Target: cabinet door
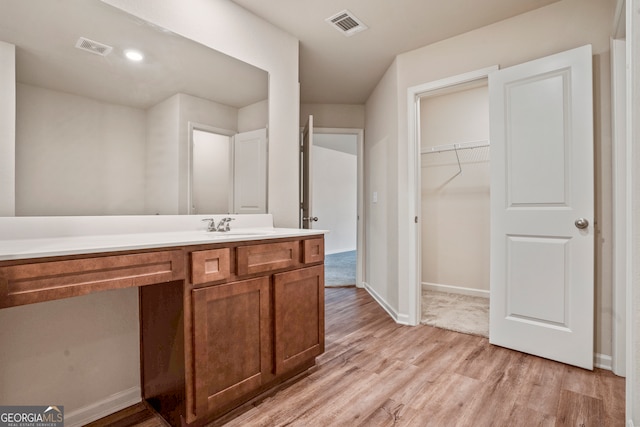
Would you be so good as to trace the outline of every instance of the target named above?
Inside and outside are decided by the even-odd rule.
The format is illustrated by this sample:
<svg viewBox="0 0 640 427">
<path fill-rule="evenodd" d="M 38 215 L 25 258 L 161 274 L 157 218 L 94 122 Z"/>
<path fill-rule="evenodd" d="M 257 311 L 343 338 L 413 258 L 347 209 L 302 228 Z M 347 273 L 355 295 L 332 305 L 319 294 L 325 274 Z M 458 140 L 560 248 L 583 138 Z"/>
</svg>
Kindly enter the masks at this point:
<svg viewBox="0 0 640 427">
<path fill-rule="evenodd" d="M 195 411 L 196 417 L 206 417 L 261 386 L 271 374 L 272 358 L 271 323 L 269 281 L 268 276 L 255 279 L 193 290 L 193 304 Z"/>
<path fill-rule="evenodd" d="M 281 374 L 312 360 L 324 351 L 324 265 L 317 266 L 274 275 L 275 359 L 276 374 Z"/>
</svg>

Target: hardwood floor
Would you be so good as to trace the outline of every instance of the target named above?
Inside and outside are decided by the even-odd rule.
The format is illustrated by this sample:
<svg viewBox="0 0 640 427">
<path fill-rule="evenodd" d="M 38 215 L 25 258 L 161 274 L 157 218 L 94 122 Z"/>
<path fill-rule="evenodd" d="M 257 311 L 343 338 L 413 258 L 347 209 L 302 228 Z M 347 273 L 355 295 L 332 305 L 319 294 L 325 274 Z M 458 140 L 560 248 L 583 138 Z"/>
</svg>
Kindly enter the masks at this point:
<svg viewBox="0 0 640 427">
<path fill-rule="evenodd" d="M 624 380 L 608 371 L 597 369 L 593 372 L 490 345 L 487 339 L 426 326 L 410 327 L 396 324 L 364 290 L 352 288 L 326 288 L 326 352 L 317 359 L 319 365 L 312 373 L 251 407 L 224 425 L 225 427 L 284 426 L 324 427 L 331 426 L 430 426 L 491 427 L 566 426 L 624 427 Z M 159 424 L 134 423 L 117 425 L 155 426 Z"/>
<path fill-rule="evenodd" d="M 624 380 L 608 371 L 597 369 L 593 372 L 490 345 L 487 339 L 426 326 L 410 327 L 397 325 L 364 290 L 352 288 L 326 288 L 326 352 L 318 358 L 318 370 L 289 387 L 266 399 L 225 425 L 226 427 L 243 426 L 526 426 L 624 426 Z"/>
</svg>

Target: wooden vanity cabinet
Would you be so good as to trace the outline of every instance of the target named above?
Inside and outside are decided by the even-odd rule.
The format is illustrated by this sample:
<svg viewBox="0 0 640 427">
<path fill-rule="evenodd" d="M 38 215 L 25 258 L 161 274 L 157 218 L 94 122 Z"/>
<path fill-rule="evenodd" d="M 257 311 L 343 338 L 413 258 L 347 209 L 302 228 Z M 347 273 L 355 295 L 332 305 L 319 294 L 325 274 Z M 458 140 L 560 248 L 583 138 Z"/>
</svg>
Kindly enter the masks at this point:
<svg viewBox="0 0 640 427">
<path fill-rule="evenodd" d="M 186 378 L 192 377 L 193 393 L 187 392 L 187 423 L 201 425 L 224 414 L 313 366 L 316 357 L 324 351 L 324 243 L 323 237 L 314 236 L 309 239 L 282 239 L 274 241 L 246 242 L 228 247 L 193 251 L 190 255 L 191 275 L 191 317 L 193 370 Z M 208 276 L 212 282 L 204 282 Z"/>
<path fill-rule="evenodd" d="M 99 291 L 132 287 L 139 287 L 141 385 L 143 398 L 172 425 L 203 425 L 238 407 L 312 367 L 324 348 L 324 236 L 311 236 L 196 245 L 158 249 L 147 249 L 108 253 L 83 254 L 36 259 L 0 261 L 0 308 L 36 303 L 77 296 Z"/>
</svg>

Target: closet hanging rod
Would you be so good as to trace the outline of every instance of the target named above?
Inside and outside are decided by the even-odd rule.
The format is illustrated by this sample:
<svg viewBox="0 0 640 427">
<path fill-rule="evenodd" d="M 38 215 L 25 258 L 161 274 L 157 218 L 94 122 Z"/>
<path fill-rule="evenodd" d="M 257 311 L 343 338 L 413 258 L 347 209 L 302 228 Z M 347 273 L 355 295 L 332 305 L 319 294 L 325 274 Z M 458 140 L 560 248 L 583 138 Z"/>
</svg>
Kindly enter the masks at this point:
<svg viewBox="0 0 640 427">
<path fill-rule="evenodd" d="M 439 153 L 442 152 L 450 151 L 467 149 L 471 149 L 490 146 L 490 140 L 480 140 L 478 141 L 474 141 L 459 143 L 440 145 L 421 149 L 421 154 Z"/>
</svg>

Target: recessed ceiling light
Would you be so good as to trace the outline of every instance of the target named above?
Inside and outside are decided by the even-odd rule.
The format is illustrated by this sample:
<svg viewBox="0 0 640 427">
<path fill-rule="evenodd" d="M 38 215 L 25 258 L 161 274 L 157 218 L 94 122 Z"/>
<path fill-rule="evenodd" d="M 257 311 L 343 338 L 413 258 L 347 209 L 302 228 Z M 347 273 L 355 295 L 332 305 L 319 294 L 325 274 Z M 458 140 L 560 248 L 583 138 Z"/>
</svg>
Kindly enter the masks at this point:
<svg viewBox="0 0 640 427">
<path fill-rule="evenodd" d="M 135 50 L 125 50 L 124 52 L 127 59 L 138 62 L 143 60 L 144 59 L 144 55 L 139 51 Z"/>
</svg>

